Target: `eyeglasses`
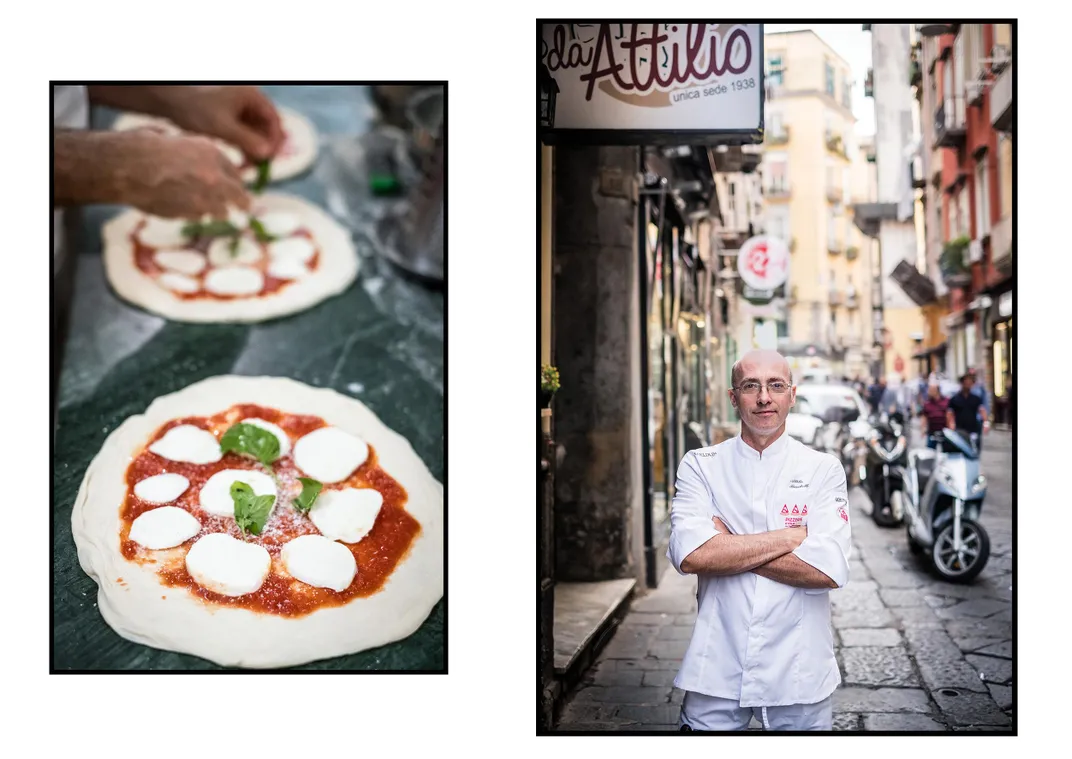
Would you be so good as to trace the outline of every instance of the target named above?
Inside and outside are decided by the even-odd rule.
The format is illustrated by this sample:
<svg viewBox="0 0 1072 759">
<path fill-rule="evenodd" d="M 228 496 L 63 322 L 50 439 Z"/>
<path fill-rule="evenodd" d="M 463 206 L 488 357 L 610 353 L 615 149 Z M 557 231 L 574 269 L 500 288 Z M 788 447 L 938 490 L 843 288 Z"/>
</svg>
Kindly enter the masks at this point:
<svg viewBox="0 0 1072 759">
<path fill-rule="evenodd" d="M 749 396 L 754 395 L 758 395 L 763 385 L 757 382 L 747 382 L 735 388 L 740 394 Z M 781 395 L 786 393 L 791 388 L 788 383 L 780 381 L 774 381 L 765 385 L 771 395 Z"/>
</svg>

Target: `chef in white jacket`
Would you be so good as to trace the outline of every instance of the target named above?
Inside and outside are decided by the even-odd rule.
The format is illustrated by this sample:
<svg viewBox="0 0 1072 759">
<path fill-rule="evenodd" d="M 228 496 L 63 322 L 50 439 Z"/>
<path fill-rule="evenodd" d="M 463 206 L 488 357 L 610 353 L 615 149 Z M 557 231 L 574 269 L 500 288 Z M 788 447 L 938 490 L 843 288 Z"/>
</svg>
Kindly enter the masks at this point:
<svg viewBox="0 0 1072 759">
<path fill-rule="evenodd" d="M 733 366 L 730 398 L 742 422 L 741 435 L 715 446 L 689 451 L 679 464 L 668 557 L 679 573 L 697 575 L 698 616 L 688 650 L 674 684 L 685 691 L 680 721 L 682 731 L 745 730 L 753 715 L 769 730 L 831 730 L 833 692 L 841 680 L 833 649 L 829 592 L 847 584 L 850 535 L 846 480 L 842 465 L 835 457 L 810 449 L 787 435 L 784 422 L 796 396 L 787 359 L 774 351 L 751 351 Z"/>
</svg>

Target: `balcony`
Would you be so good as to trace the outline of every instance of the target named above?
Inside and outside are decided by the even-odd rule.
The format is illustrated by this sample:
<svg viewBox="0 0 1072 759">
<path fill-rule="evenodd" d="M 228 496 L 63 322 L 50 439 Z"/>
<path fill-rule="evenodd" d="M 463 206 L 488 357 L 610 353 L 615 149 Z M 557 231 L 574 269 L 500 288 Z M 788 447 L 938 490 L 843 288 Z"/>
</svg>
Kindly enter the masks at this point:
<svg viewBox="0 0 1072 759">
<path fill-rule="evenodd" d="M 846 250 L 846 261 L 853 261 L 857 259 L 859 254 L 859 249 L 855 246 L 849 246 Z"/>
<path fill-rule="evenodd" d="M 864 85 L 865 89 L 865 97 L 874 97 L 873 78 L 873 69 L 869 68 L 867 72 Z"/>
<path fill-rule="evenodd" d="M 939 260 L 939 268 L 941 273 L 942 281 L 950 288 L 967 287 L 971 281 L 971 274 L 965 259 L 965 255 L 970 245 L 970 240 L 966 235 L 946 242 Z"/>
<path fill-rule="evenodd" d="M 788 182 L 783 181 L 781 182 L 773 182 L 764 188 L 763 194 L 765 199 L 769 201 L 776 200 L 785 200 L 789 199 L 791 194 L 790 190 L 790 186 Z"/>
<path fill-rule="evenodd" d="M 848 155 L 840 135 L 834 134 L 827 134 L 825 140 L 827 150 L 843 158 L 847 159 Z"/>
<path fill-rule="evenodd" d="M 828 185 L 826 189 L 826 198 L 831 203 L 841 203 L 844 197 L 842 188 L 834 185 Z"/>
<path fill-rule="evenodd" d="M 920 61 L 921 55 L 921 44 L 918 42 L 912 46 L 909 68 L 909 82 L 910 86 L 919 86 L 922 81 L 922 70 Z"/>
<path fill-rule="evenodd" d="M 851 286 L 846 289 L 845 297 L 845 304 L 848 309 L 856 309 L 859 307 L 858 296 L 854 287 Z"/>
<path fill-rule="evenodd" d="M 840 255 L 843 251 L 841 242 L 837 240 L 828 240 L 828 253 L 833 256 Z"/>
<path fill-rule="evenodd" d="M 1012 88 L 1013 73 L 1011 64 L 1005 67 L 993 84 L 990 93 L 990 109 L 992 125 L 997 130 L 1011 134 L 1012 128 L 1012 107 L 1013 103 Z"/>
<path fill-rule="evenodd" d="M 942 104 L 936 109 L 934 125 L 935 139 L 935 145 L 939 147 L 952 148 L 957 148 L 965 144 L 966 134 L 964 103 L 962 97 L 947 97 Z"/>
<path fill-rule="evenodd" d="M 790 127 L 784 126 L 777 131 L 773 131 L 765 135 L 765 143 L 770 146 L 777 146 L 786 144 L 789 142 L 790 132 Z"/>
<path fill-rule="evenodd" d="M 798 286 L 792 286 L 789 291 L 787 298 L 787 305 L 792 306 L 798 303 Z"/>
<path fill-rule="evenodd" d="M 1012 217 L 1010 214 L 991 227 L 991 247 L 993 264 L 1002 274 L 1007 275 L 1012 274 L 1013 260 Z"/>
<path fill-rule="evenodd" d="M 836 306 L 841 305 L 842 301 L 842 296 L 841 292 L 835 289 L 830 289 L 828 292 L 828 302 L 830 306 Z"/>
</svg>

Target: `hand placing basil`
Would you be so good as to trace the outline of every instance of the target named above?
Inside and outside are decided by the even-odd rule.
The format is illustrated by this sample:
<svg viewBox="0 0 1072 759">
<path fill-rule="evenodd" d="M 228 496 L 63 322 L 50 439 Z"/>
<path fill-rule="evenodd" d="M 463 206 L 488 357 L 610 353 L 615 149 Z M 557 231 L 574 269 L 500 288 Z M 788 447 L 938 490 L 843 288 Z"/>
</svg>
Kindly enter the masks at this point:
<svg viewBox="0 0 1072 759">
<path fill-rule="evenodd" d="M 244 534 L 260 535 L 274 504 L 275 495 L 256 496 L 250 486 L 243 482 L 237 481 L 231 484 L 230 493 L 234 503 L 234 512 L 236 523 Z"/>
<path fill-rule="evenodd" d="M 221 450 L 225 453 L 230 451 L 254 457 L 270 468 L 271 463 L 278 459 L 280 454 L 280 448 L 279 441 L 274 434 L 251 424 L 241 423 L 230 427 L 220 440 Z"/>
<path fill-rule="evenodd" d="M 323 486 L 319 481 L 311 478 L 299 477 L 298 479 L 302 484 L 303 488 L 301 493 L 298 498 L 292 501 L 296 509 L 303 513 L 308 513 L 321 491 Z"/>
</svg>

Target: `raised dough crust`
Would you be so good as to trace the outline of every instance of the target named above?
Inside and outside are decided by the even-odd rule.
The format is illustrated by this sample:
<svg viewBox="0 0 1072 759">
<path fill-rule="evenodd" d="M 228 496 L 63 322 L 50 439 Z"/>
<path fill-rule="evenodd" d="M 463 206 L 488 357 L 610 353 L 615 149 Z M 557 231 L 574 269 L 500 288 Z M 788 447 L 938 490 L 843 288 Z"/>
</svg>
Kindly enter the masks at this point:
<svg viewBox="0 0 1072 759">
<path fill-rule="evenodd" d="M 107 278 L 119 296 L 132 304 L 175 321 L 188 322 L 260 322 L 305 310 L 346 290 L 358 275 L 359 260 L 349 233 L 325 212 L 300 198 L 280 193 L 270 193 L 259 197 L 255 202 L 271 210 L 289 210 L 301 215 L 304 225 L 310 228 L 319 245 L 320 257 L 316 271 L 267 296 L 242 297 L 231 300 L 217 300 L 209 298 L 183 299 L 166 289 L 135 265 L 130 235 L 145 214 L 135 209 L 124 211 L 103 226 L 104 262 Z"/>
<path fill-rule="evenodd" d="M 273 160 L 269 180 L 272 183 L 288 179 L 304 172 L 315 162 L 318 152 L 318 136 L 315 128 L 311 122 L 299 113 L 288 108 L 276 106 L 286 131 L 294 145 L 296 151 L 291 155 Z M 112 130 L 123 131 L 148 126 L 161 126 L 176 134 L 183 132 L 169 120 L 137 113 L 126 112 L 119 115 L 112 126 Z M 251 184 L 256 180 L 256 167 L 250 167 L 242 172 L 242 177 L 245 182 Z"/>
<path fill-rule="evenodd" d="M 364 404 L 328 389 L 317 389 L 286 378 L 227 376 L 212 377 L 153 401 L 144 414 L 130 417 L 111 433 L 87 470 L 72 511 L 72 529 L 81 568 L 99 585 L 98 606 L 105 621 L 123 638 L 148 646 L 200 656 L 223 666 L 254 668 L 286 667 L 362 651 L 402 639 L 416 631 L 443 595 L 444 545 L 443 522 L 443 489 L 405 439 L 389 429 Z M 120 507 L 126 494 L 125 473 L 132 456 L 163 423 L 179 417 L 216 414 L 240 402 L 266 405 L 297 414 L 312 414 L 366 439 L 376 450 L 381 466 L 408 491 L 406 510 L 420 522 L 421 532 L 380 591 L 338 607 L 324 608 L 302 617 L 288 618 L 205 603 L 184 588 L 163 586 L 153 568 L 125 560 L 119 549 Z"/>
</svg>

